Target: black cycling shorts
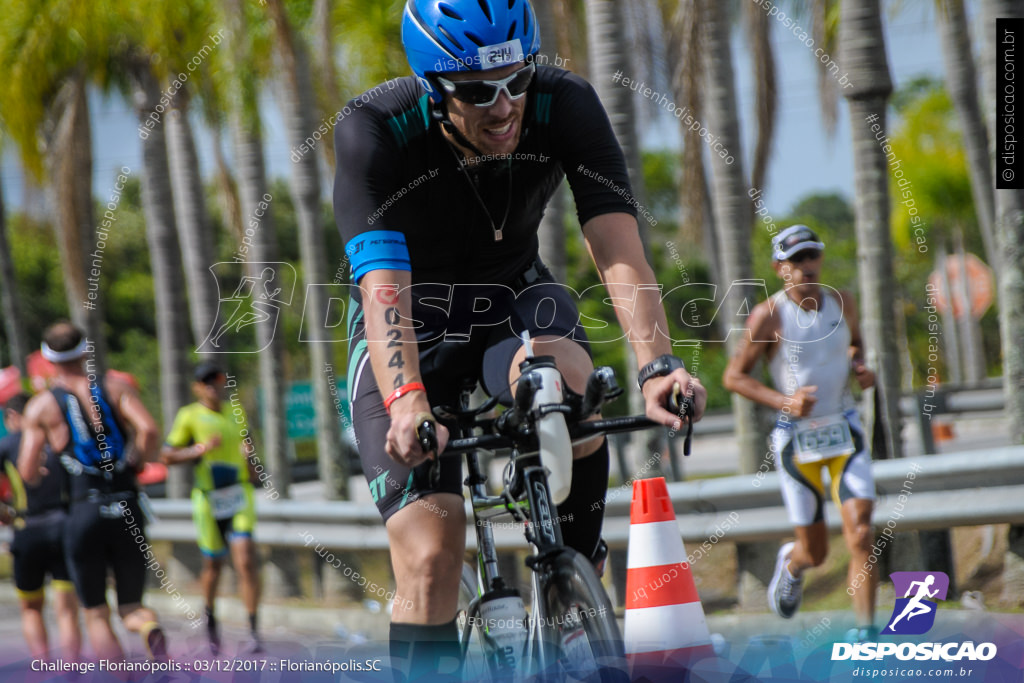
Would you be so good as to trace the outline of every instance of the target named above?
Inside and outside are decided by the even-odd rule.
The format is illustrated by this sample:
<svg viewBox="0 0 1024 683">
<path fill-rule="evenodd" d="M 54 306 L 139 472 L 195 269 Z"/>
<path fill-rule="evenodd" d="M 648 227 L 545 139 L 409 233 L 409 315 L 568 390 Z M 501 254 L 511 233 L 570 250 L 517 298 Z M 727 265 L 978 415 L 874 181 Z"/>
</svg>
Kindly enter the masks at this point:
<svg viewBox="0 0 1024 683">
<path fill-rule="evenodd" d="M 431 406 L 457 406 L 464 383 L 479 381 L 490 396 L 499 395 L 506 404 L 512 400 L 507 376 L 515 355 L 521 345 L 519 334 L 528 329 L 532 337 L 549 336 L 565 337 L 579 342 L 589 354 L 589 344 L 574 298 L 569 290 L 554 282 L 549 271 L 543 267 L 540 279 L 516 294 L 504 293 L 496 289 L 486 290 L 497 321 L 508 315 L 509 321 L 491 325 L 481 325 L 479 316 L 469 320 L 446 319 L 443 330 L 418 331 L 420 368 Z M 350 360 L 351 408 L 360 461 L 373 499 L 385 522 L 397 511 L 430 493 L 448 492 L 462 495 L 462 476 L 461 459 L 442 458 L 439 486 L 431 487 L 429 481 L 430 461 L 413 468 L 397 463 L 384 450 L 390 422 L 365 349 L 363 325 L 357 323 L 351 342 L 356 355 Z"/>
<path fill-rule="evenodd" d="M 140 603 L 143 595 L 146 571 L 145 553 L 139 548 L 145 541 L 143 530 L 144 518 L 136 500 L 131 498 L 122 506 L 116 501 L 102 503 L 86 501 L 72 502 L 65 528 L 64 545 L 68 568 L 80 601 L 86 609 L 105 605 L 108 570 L 112 571 L 115 582 L 118 605 L 123 606 Z M 143 541 L 136 541 L 140 535 Z"/>
<path fill-rule="evenodd" d="M 70 578 L 65 561 L 63 542 L 66 516 L 61 510 L 44 514 L 40 519 L 29 518 L 25 527 L 15 531 L 11 546 L 15 587 L 20 596 L 27 599 L 41 594 L 47 573 L 56 582 L 69 582 Z"/>
</svg>

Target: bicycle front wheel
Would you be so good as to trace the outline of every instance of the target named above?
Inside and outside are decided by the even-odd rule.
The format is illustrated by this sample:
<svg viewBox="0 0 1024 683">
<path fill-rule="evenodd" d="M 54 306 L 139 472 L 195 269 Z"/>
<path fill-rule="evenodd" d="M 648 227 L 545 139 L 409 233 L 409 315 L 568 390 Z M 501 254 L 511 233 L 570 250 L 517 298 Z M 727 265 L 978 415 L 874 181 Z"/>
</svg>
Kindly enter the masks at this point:
<svg viewBox="0 0 1024 683">
<path fill-rule="evenodd" d="M 539 578 L 540 596 L 544 611 L 539 624 L 546 655 L 544 678 L 552 680 L 571 680 L 598 683 L 616 683 L 629 680 L 622 637 L 615 618 L 612 606 L 590 562 L 576 551 L 567 548 L 555 555 L 546 565 Z"/>
</svg>

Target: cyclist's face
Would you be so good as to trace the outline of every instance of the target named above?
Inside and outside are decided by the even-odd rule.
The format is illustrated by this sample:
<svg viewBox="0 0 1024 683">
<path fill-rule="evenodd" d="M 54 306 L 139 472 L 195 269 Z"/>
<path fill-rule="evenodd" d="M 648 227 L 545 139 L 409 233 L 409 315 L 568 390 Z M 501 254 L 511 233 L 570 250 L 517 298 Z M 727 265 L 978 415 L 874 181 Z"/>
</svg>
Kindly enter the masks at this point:
<svg viewBox="0 0 1024 683">
<path fill-rule="evenodd" d="M 524 96 L 512 101 L 503 90 L 492 106 L 482 107 L 463 102 L 446 93 L 445 99 L 450 119 L 466 139 L 484 154 L 511 154 L 518 144 L 522 122 L 528 96 Z M 468 80 L 499 80 L 524 67 L 521 63 L 484 71 L 462 72 L 445 74 L 446 78 L 453 82 Z"/>
</svg>

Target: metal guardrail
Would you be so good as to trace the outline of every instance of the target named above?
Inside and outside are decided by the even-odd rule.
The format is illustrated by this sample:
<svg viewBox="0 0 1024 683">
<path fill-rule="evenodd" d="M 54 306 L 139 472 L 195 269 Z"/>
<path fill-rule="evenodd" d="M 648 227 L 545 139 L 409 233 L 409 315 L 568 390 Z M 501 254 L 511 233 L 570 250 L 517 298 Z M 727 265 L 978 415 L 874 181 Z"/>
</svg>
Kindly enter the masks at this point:
<svg viewBox="0 0 1024 683">
<path fill-rule="evenodd" d="M 965 387 L 939 386 L 933 395 L 927 399 L 934 408 L 930 413 L 937 415 L 998 411 L 1005 408 L 1005 398 L 999 380 L 986 381 L 975 387 Z M 735 430 L 735 418 L 731 411 L 706 413 L 697 427 L 701 436 L 733 434 Z M 903 395 L 900 400 L 900 411 L 903 418 L 917 417 L 921 411 L 920 398 L 922 394 Z"/>
<path fill-rule="evenodd" d="M 931 529 L 1010 522 L 1024 522 L 1024 446 L 877 461 L 872 465 L 879 499 L 873 516 L 877 529 L 895 517 L 899 531 Z M 727 542 L 742 542 L 780 538 L 792 532 L 782 502 L 777 473 L 766 473 L 758 486 L 755 474 L 668 484 L 683 541 L 701 543 L 713 535 Z M 327 547 L 351 551 L 388 549 L 387 535 L 374 505 L 342 502 L 288 500 L 259 504 L 255 542 L 272 546 L 303 547 L 306 532 Z M 195 541 L 189 500 L 153 500 L 153 508 L 160 520 L 148 529 L 150 539 L 183 542 Z M 612 548 L 624 548 L 628 539 L 631 490 L 625 486 L 608 490 L 604 536 Z M 495 541 L 501 550 L 524 548 L 521 526 L 511 522 L 495 527 Z M 840 518 L 834 508 L 826 512 L 831 529 L 839 530 Z M 471 527 L 467 529 L 467 542 L 471 547 L 476 539 Z M 905 484 L 909 494 L 900 501 Z"/>
</svg>

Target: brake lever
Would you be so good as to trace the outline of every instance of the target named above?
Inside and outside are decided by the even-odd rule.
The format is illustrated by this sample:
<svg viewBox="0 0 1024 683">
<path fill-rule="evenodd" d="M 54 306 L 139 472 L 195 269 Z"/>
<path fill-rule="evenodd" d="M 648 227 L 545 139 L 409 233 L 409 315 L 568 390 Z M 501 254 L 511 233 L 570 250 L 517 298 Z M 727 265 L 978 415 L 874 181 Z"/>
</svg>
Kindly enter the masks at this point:
<svg viewBox="0 0 1024 683">
<path fill-rule="evenodd" d="M 693 419 L 695 408 L 692 398 L 688 395 L 684 395 L 679 383 L 675 383 L 673 389 L 670 408 L 678 415 L 686 419 L 687 425 L 687 431 L 684 438 L 683 451 L 684 456 L 689 456 L 691 452 L 693 425 Z"/>
<path fill-rule="evenodd" d="M 438 489 L 440 482 L 440 461 L 437 453 L 438 445 L 438 441 L 435 423 L 428 415 L 424 413 L 419 421 L 416 431 L 418 440 L 423 451 L 427 453 L 434 453 L 429 471 L 429 476 L 431 488 Z"/>
</svg>

